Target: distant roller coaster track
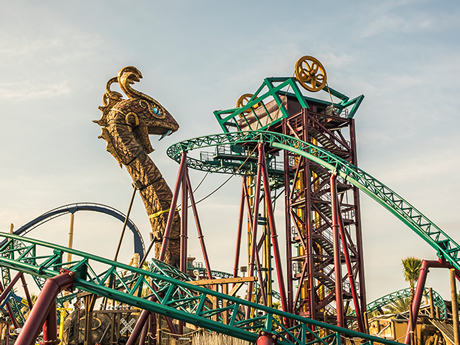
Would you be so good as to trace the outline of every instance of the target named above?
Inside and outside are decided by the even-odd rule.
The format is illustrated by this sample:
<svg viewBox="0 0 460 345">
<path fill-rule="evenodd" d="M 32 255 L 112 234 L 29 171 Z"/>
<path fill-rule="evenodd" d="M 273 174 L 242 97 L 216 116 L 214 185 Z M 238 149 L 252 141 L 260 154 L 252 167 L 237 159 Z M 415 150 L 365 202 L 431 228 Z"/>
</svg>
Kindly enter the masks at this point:
<svg viewBox="0 0 460 345">
<path fill-rule="evenodd" d="M 36 228 L 51 220 L 64 215 L 68 213 L 73 214 L 79 211 L 89 211 L 102 213 L 113 217 L 122 222 L 125 222 L 126 215 L 114 208 L 106 205 L 96 203 L 84 202 L 78 202 L 80 203 L 67 204 L 48 211 L 25 224 L 15 231 L 14 234 L 24 236 Z M 141 261 L 144 255 L 145 249 L 144 241 L 139 230 L 132 220 L 128 218 L 127 227 L 132 231 L 134 238 L 134 253 L 138 253 Z M 4 240 L 0 245 L 0 246 L 4 244 Z"/>
<path fill-rule="evenodd" d="M 96 203 L 84 202 L 67 204 L 48 211 L 25 224 L 15 231 L 14 234 L 24 236 L 45 223 L 56 218 L 69 213 L 73 214 L 80 211 L 89 211 L 102 213 L 113 217 L 122 222 L 125 222 L 126 215 L 114 208 L 106 205 Z M 144 255 L 145 249 L 144 241 L 139 230 L 132 220 L 128 218 L 127 226 L 133 234 L 134 240 L 134 253 L 138 253 L 141 261 Z M 10 303 L 16 319 L 20 326 L 24 325 L 25 319 L 22 310 L 22 305 L 13 299 L 10 299 Z M 7 267 L 1 267 L 2 277 L 2 282 L 4 286 L 7 286 L 11 280 L 11 275 Z M 74 297 L 71 293 L 70 295 L 62 296 L 58 299 L 58 303 L 61 307 L 63 302 Z M 40 290 L 43 286 L 44 280 L 34 276 L 34 280 L 39 288 Z M 4 245 L 7 240 L 3 240 L 0 244 L 0 246 Z"/>
<path fill-rule="evenodd" d="M 367 313 L 380 310 L 384 307 L 390 305 L 395 302 L 401 299 L 410 297 L 410 288 L 406 288 L 391 293 L 381 297 L 371 303 L 367 304 Z M 440 314 L 440 318 L 445 319 L 447 318 L 447 311 L 445 303 L 441 296 L 437 292 L 433 290 L 433 301 L 434 306 L 438 307 Z M 429 297 L 429 289 L 425 288 L 423 292 L 423 296 L 427 298 Z"/>
<path fill-rule="evenodd" d="M 287 135 L 266 131 L 246 131 L 204 136 L 183 141 L 170 146 L 167 150 L 168 156 L 179 163 L 182 154 L 199 148 L 228 145 L 239 145 L 262 142 L 271 147 L 291 152 L 315 162 L 331 171 L 358 188 L 385 208 L 405 224 L 436 251 L 438 257 L 448 262 L 458 270 L 460 270 L 460 246 L 440 228 L 408 202 L 388 187 L 361 169 L 324 149 Z M 209 171 L 220 173 L 230 173 L 243 175 L 248 174 L 254 174 L 254 165 L 244 164 L 238 170 L 234 167 L 223 165 L 219 166 L 187 156 L 186 165 L 196 170 Z"/>
</svg>

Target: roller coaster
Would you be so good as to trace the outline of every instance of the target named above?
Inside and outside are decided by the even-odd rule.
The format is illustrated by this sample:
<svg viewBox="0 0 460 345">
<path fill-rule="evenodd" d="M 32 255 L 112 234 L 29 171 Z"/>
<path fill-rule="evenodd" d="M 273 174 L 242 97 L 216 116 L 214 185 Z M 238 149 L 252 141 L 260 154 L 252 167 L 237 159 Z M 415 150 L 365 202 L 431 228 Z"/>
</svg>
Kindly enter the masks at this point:
<svg viewBox="0 0 460 345">
<path fill-rule="evenodd" d="M 296 66 L 296 78 L 267 78 L 255 94 L 246 94 L 236 103 L 238 107 L 214 113 L 224 133 L 203 136 L 179 142 L 167 148 L 167 155 L 180 165 L 169 209 L 161 212 L 168 212 L 159 259 L 169 242 L 174 215 L 182 212 L 180 267 L 174 267 L 159 260 L 151 259 L 148 271 L 77 250 L 26 237 L 31 230 L 58 216 L 79 211 L 95 211 L 110 215 L 126 223 L 134 237 L 134 252 L 145 260 L 153 243 L 146 251 L 139 231 L 128 216 L 108 206 L 90 203 L 69 204 L 50 211 L 31 221 L 12 234 L 0 233 L 0 263 L 5 290 L 0 296 L 1 302 L 21 276 L 12 279 L 10 270 L 34 276 L 42 290 L 25 323 L 17 341 L 18 345 L 33 344 L 43 328 L 45 342 L 56 343 L 55 304 L 63 290 L 79 290 L 143 310 L 127 344 L 133 345 L 148 327 L 147 319 L 151 313 L 162 315 L 168 320 L 178 320 L 179 330 L 169 321 L 170 330 L 180 332 L 181 325 L 187 324 L 263 345 L 282 344 L 316 344 L 367 343 L 398 344 L 392 341 L 367 335 L 363 313 L 378 310 L 394 301 L 409 296 L 406 288 L 366 304 L 360 220 L 359 192 L 366 194 L 395 216 L 435 250 L 441 264 L 460 270 L 459 246 L 453 239 L 402 197 L 372 176 L 356 166 L 356 146 L 353 118 L 364 96 L 351 99 L 326 85 L 324 69 L 315 58 L 306 75 L 300 66 L 306 61 L 301 59 Z M 209 173 L 219 173 L 241 176 L 243 181 L 238 225 L 235 262 L 232 274 L 211 270 L 188 173 L 188 168 Z M 187 209 L 193 209 L 206 267 L 197 270 L 202 279 L 224 278 L 236 283 L 239 278 L 240 256 L 248 256 L 249 277 L 258 278 L 247 282 L 246 298 L 240 298 L 197 285 L 189 269 L 183 265 L 187 257 Z M 281 258 L 273 204 L 284 194 L 285 210 L 286 262 Z M 331 98 L 330 102 L 302 95 L 298 84 L 313 92 L 325 89 Z M 241 246 L 245 209 L 248 231 L 248 252 L 242 255 Z M 436 292 L 434 302 L 441 312 L 441 318 L 447 318 L 446 307 L 441 297 Z M 198 159 L 195 150 L 214 147 L 214 153 L 201 152 Z M 340 132 L 347 128 L 350 132 L 350 142 Z M 323 73 L 313 78 L 313 66 Z M 281 309 L 273 308 L 273 300 L 279 300 Z M 14 318 L 20 308 L 16 306 L 9 315 Z M 179 212 L 177 203 L 182 188 L 182 202 Z M 354 307 L 353 313 L 343 309 L 352 303 Z M 275 277 L 278 283 L 278 293 L 272 284 Z M 342 265 L 348 273 L 342 274 Z M 70 253 L 72 261 L 65 259 Z M 340 101 L 333 103 L 332 96 Z"/>
</svg>

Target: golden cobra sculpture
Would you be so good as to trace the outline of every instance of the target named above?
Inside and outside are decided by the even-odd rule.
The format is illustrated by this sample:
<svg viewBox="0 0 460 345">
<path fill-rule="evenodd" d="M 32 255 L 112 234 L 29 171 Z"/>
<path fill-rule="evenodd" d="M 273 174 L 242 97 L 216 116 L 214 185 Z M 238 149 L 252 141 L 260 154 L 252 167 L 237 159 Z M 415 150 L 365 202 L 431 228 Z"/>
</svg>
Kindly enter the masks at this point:
<svg viewBox="0 0 460 345">
<path fill-rule="evenodd" d="M 141 80 L 142 74 L 136 67 L 128 66 L 119 71 L 117 77 L 111 78 L 107 83 L 103 101 L 104 106 L 99 107 L 102 113 L 102 117 L 94 122 L 101 126 L 102 133 L 99 138 L 103 138 L 107 143 L 106 150 L 113 155 L 122 168 L 124 165 L 134 181 L 133 185 L 139 190 L 150 220 L 152 231 L 152 238 L 155 243 L 155 257 L 158 257 L 165 228 L 172 197 L 172 192 L 157 167 L 147 154 L 154 151 L 148 136 L 152 134 L 166 136 L 178 130 L 179 126 L 173 117 L 158 101 L 143 93 L 133 89 L 131 85 Z M 180 217 L 176 211 L 173 221 L 169 242 L 164 261 L 175 266 L 179 266 L 180 250 Z M 118 83 L 121 89 L 128 99 L 123 99 L 121 93 L 110 90 L 112 83 Z"/>
</svg>

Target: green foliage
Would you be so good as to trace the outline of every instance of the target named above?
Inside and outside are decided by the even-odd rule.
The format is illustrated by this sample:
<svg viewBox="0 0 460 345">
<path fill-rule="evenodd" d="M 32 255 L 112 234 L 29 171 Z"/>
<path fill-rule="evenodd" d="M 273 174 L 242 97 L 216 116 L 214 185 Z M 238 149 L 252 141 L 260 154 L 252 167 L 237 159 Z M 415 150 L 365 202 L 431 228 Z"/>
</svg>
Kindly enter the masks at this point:
<svg viewBox="0 0 460 345">
<path fill-rule="evenodd" d="M 282 310 L 281 306 L 281 302 L 279 301 L 275 302 L 272 303 L 272 308 L 276 309 L 277 310 Z M 273 316 L 275 320 L 279 323 L 281 323 L 281 320 L 279 316 L 275 314 L 274 316 Z"/>
<path fill-rule="evenodd" d="M 386 310 L 385 313 L 398 314 L 402 313 L 409 310 L 410 309 L 411 301 L 410 297 L 406 297 L 408 298 L 402 298 L 397 300 L 386 306 L 385 307 Z"/>
<path fill-rule="evenodd" d="M 423 261 L 419 259 L 414 257 L 407 257 L 404 259 L 402 259 L 403 271 L 405 281 L 409 282 L 409 283 L 411 290 L 413 290 L 415 285 L 415 283 L 418 279 L 419 274 L 421 265 Z"/>
</svg>

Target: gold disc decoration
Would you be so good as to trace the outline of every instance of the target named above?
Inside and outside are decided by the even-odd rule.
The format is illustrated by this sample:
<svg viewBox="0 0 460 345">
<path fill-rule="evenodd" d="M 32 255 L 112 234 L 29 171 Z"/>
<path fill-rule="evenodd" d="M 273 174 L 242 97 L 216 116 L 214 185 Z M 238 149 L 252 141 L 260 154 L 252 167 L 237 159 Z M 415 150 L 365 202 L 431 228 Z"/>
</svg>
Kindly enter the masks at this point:
<svg viewBox="0 0 460 345">
<path fill-rule="evenodd" d="M 253 94 L 247 93 L 248 94 L 243 94 L 243 95 L 239 97 L 236 103 L 236 107 L 238 108 L 243 107 L 248 104 L 249 100 L 253 97 Z M 259 104 L 255 104 L 257 105 L 252 106 L 252 109 L 255 109 L 259 107 Z M 249 109 L 243 112 L 246 113 L 251 112 L 251 110 Z"/>
<path fill-rule="evenodd" d="M 237 108 L 244 107 L 249 101 L 253 95 L 254 94 L 252 94 L 246 93 L 248 94 L 244 94 L 238 98 L 236 105 Z"/>
<path fill-rule="evenodd" d="M 296 62 L 295 69 L 295 77 L 304 88 L 312 92 L 317 92 L 323 89 L 327 81 L 327 77 L 325 69 L 319 60 L 311 56 L 303 56 Z"/>
</svg>

